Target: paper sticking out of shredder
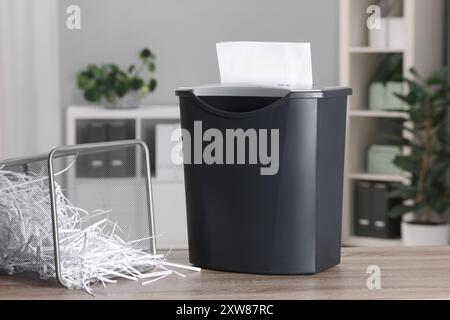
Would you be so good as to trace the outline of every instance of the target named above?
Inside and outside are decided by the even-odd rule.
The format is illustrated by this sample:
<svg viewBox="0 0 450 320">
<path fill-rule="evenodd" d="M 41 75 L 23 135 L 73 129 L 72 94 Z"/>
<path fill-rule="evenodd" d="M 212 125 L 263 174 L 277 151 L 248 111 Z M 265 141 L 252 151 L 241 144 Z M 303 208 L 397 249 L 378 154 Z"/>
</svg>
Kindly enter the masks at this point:
<svg viewBox="0 0 450 320">
<path fill-rule="evenodd" d="M 244 84 L 249 83 L 287 87 L 291 89 L 310 89 L 313 85 L 311 54 L 310 43 L 265 42 L 243 41 L 237 42 L 221 42 L 216 44 L 217 54 L 221 80 L 221 84 Z"/>
</svg>

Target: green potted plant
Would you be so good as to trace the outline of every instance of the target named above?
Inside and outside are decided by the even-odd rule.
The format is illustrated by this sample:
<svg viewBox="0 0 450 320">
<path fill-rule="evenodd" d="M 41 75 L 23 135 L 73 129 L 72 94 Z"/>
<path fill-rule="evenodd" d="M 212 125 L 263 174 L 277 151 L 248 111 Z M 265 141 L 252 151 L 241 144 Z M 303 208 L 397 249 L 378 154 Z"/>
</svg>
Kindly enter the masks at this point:
<svg viewBox="0 0 450 320">
<path fill-rule="evenodd" d="M 408 95 L 396 94 L 408 107 L 406 111 L 410 118 L 402 124 L 402 128 L 409 133 L 409 138 L 402 138 L 401 143 L 406 149 L 405 154 L 397 156 L 394 160 L 395 164 L 407 173 L 410 179 L 410 184 L 405 185 L 399 184 L 394 185 L 390 196 L 403 198 L 403 203 L 391 209 L 389 213 L 391 217 L 403 217 L 402 228 L 402 237 L 405 245 L 446 245 L 449 241 L 450 227 L 445 216 L 450 204 L 450 135 L 448 129 L 447 115 L 448 111 L 450 87 L 447 83 L 449 69 L 445 68 L 433 72 L 428 78 L 421 77 L 414 68 L 410 70 L 413 77 L 402 79 L 408 84 Z"/>
<path fill-rule="evenodd" d="M 139 54 L 139 65 L 132 64 L 125 70 L 123 70 L 115 64 L 93 65 L 89 65 L 77 75 L 77 84 L 79 89 L 82 90 L 84 98 L 89 102 L 102 103 L 107 107 L 116 108 L 123 108 L 138 107 L 141 99 L 149 93 L 155 90 L 157 82 L 152 76 L 156 69 L 155 58 L 154 54 L 148 49 L 144 47 Z"/>
</svg>

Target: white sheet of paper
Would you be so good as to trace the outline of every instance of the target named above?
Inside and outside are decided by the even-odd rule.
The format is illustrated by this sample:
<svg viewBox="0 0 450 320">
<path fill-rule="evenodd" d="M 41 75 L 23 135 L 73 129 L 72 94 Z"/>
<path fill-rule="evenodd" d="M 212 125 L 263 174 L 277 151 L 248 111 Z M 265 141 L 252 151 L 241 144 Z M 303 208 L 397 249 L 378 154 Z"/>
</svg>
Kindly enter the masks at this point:
<svg viewBox="0 0 450 320">
<path fill-rule="evenodd" d="M 269 85 L 278 85 L 285 86 L 295 89 L 311 88 L 313 84 L 310 43 L 261 42 L 242 41 L 240 42 L 222 42 L 216 44 L 221 80 L 222 84 L 237 83 L 251 83 Z"/>
</svg>

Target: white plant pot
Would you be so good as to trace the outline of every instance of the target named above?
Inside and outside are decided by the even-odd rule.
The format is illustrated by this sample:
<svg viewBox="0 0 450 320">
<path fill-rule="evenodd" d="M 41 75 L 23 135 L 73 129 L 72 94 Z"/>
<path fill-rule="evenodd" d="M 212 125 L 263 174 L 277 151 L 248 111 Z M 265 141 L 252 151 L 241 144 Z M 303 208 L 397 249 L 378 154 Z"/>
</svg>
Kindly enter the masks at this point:
<svg viewBox="0 0 450 320">
<path fill-rule="evenodd" d="M 402 222 L 401 227 L 402 239 L 404 246 L 433 246 L 448 245 L 450 236 L 450 224 L 434 225 L 429 225 L 415 224 L 406 222 Z"/>
<path fill-rule="evenodd" d="M 120 98 L 116 97 L 112 103 L 108 102 L 105 105 L 106 108 L 117 109 L 138 108 L 140 104 L 140 98 L 137 92 L 131 92 Z"/>
</svg>

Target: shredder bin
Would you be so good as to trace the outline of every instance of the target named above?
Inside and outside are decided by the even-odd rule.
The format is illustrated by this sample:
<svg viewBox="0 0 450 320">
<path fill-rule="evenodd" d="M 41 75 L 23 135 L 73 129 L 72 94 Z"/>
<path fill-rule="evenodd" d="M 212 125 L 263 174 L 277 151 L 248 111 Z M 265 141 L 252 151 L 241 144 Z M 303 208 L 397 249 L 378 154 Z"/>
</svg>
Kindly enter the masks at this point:
<svg viewBox="0 0 450 320">
<path fill-rule="evenodd" d="M 347 96 L 351 94 L 351 88 L 341 87 L 290 90 L 281 87 L 217 85 L 187 88 L 179 88 L 176 92 L 180 102 L 181 127 L 188 131 L 194 141 L 194 121 L 201 121 L 203 132 L 210 128 L 218 129 L 226 137 L 226 129 L 279 129 L 279 168 L 277 174 L 261 175 L 261 164 L 207 164 L 203 161 L 199 164 L 190 164 L 184 159 L 189 251 L 190 262 L 197 266 L 210 269 L 250 273 L 273 274 L 313 274 L 340 263 L 341 216 Z M 186 158 L 187 146 L 183 140 L 183 153 Z M 191 143 L 190 155 L 194 154 L 194 143 Z M 211 142 L 202 142 L 202 149 Z"/>
</svg>

